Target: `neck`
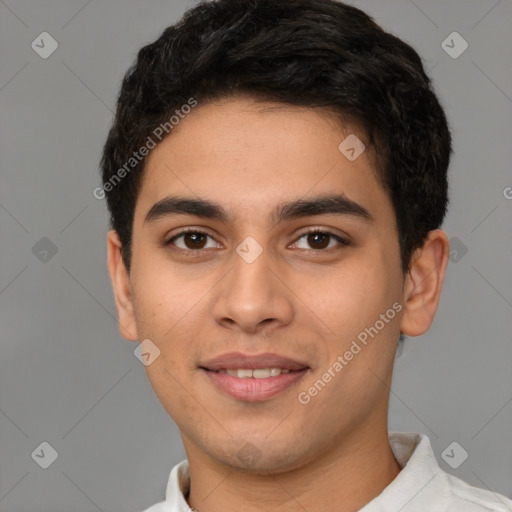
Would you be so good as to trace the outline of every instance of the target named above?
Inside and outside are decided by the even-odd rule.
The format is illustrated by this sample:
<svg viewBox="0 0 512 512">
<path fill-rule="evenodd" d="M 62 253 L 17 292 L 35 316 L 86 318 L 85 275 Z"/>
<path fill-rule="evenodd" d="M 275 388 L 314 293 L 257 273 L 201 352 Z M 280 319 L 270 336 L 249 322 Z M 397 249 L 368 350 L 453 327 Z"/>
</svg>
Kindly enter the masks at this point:
<svg viewBox="0 0 512 512">
<path fill-rule="evenodd" d="M 392 452 L 388 438 L 387 428 L 381 428 L 377 436 L 373 425 L 373 431 L 368 432 L 360 428 L 336 443 L 334 448 L 311 461 L 293 470 L 282 473 L 255 474 L 225 466 L 197 450 L 187 449 L 192 486 L 188 500 L 190 506 L 198 512 L 226 512 L 243 510 L 249 512 L 281 508 L 291 512 L 316 511 L 357 512 L 379 494 L 396 478 L 401 469 Z M 189 443 L 184 439 L 186 447 Z"/>
</svg>

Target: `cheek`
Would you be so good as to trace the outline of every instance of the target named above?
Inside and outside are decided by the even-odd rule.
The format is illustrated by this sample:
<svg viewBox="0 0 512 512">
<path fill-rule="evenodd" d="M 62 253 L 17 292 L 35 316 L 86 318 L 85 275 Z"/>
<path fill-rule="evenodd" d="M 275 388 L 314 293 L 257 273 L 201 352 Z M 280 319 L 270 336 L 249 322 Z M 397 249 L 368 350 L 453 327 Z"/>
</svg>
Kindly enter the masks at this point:
<svg viewBox="0 0 512 512">
<path fill-rule="evenodd" d="M 185 378 L 165 360 L 165 354 L 161 354 L 162 355 L 150 365 L 145 367 L 147 376 L 152 388 L 162 406 L 177 424 L 179 428 L 187 430 L 186 425 L 194 423 L 196 429 L 203 430 L 203 426 L 205 422 L 203 411 L 195 398 L 189 393 L 184 391 L 184 386 Z"/>
<path fill-rule="evenodd" d="M 372 367 L 377 374 L 382 374 L 382 370 L 393 362 L 395 343 L 399 336 L 401 275 L 398 255 L 391 255 L 385 250 L 378 248 L 373 251 L 362 251 L 358 258 L 354 258 L 337 273 L 324 281 L 323 298 L 317 293 L 318 301 L 310 306 L 332 331 L 327 338 L 328 361 L 332 364 L 339 356 L 343 356 L 348 352 L 349 362 L 338 382 L 348 378 L 347 383 L 364 381 L 369 378 L 368 368 Z"/>
<path fill-rule="evenodd" d="M 201 308 L 205 287 L 209 284 L 202 279 L 188 279 L 181 274 L 178 267 L 172 267 L 168 264 L 147 261 L 144 265 L 140 265 L 134 268 L 134 305 L 140 329 L 147 333 L 147 337 L 153 336 L 158 339 L 165 339 L 172 334 L 169 330 L 182 329 L 185 324 L 181 321 L 189 314 L 197 314 L 196 310 Z"/>
<path fill-rule="evenodd" d="M 398 296 L 398 288 L 390 277 L 389 269 L 385 269 L 384 262 L 374 258 L 368 263 L 361 259 L 354 264 L 343 268 L 341 272 L 327 280 L 323 295 L 318 304 L 323 316 L 335 332 L 353 336 L 366 327 L 373 324 L 393 303 Z"/>
</svg>

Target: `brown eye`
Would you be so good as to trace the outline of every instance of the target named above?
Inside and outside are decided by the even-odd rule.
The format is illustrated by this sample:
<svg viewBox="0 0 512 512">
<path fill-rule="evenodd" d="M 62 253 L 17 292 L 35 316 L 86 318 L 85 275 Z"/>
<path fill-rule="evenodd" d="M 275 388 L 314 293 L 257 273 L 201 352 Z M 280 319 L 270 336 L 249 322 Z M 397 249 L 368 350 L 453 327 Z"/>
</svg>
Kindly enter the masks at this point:
<svg viewBox="0 0 512 512">
<path fill-rule="evenodd" d="M 329 234 L 322 233 L 316 232 L 318 233 L 312 233 L 307 236 L 307 241 L 310 246 L 316 249 L 323 249 L 329 245 L 330 238 L 331 238 Z"/>
<path fill-rule="evenodd" d="M 307 251 L 320 251 L 333 248 L 346 246 L 350 245 L 348 241 L 333 233 L 328 231 L 324 231 L 318 229 L 307 232 L 301 235 L 294 244 L 300 249 L 304 249 Z M 303 246 L 301 247 L 301 242 Z"/>
<path fill-rule="evenodd" d="M 215 248 L 219 246 L 208 233 L 195 230 L 186 230 L 174 236 L 164 243 L 165 246 L 173 246 L 181 250 L 190 252 L 194 251 L 198 251 L 209 248 Z"/>
<path fill-rule="evenodd" d="M 206 242 L 206 235 L 201 233 L 194 232 L 183 235 L 184 242 L 188 249 L 203 249 Z"/>
</svg>

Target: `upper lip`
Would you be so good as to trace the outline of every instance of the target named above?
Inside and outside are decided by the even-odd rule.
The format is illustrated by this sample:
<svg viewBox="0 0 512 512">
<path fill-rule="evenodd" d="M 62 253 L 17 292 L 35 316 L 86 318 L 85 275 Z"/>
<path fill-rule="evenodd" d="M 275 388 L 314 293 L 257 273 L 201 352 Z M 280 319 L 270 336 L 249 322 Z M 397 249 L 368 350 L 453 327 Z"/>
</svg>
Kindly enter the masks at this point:
<svg viewBox="0 0 512 512">
<path fill-rule="evenodd" d="M 201 364 L 200 367 L 209 370 L 216 371 L 226 369 L 251 369 L 278 368 L 292 370 L 300 370 L 308 368 L 308 364 L 272 353 L 263 353 L 254 355 L 233 352 L 220 355 Z"/>
</svg>

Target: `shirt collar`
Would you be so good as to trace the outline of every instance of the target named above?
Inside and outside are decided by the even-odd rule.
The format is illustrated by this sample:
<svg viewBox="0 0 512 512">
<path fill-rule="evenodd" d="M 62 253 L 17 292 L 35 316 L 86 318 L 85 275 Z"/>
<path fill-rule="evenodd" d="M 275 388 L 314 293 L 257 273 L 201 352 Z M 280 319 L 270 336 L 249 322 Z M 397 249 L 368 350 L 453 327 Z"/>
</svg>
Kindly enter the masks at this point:
<svg viewBox="0 0 512 512">
<path fill-rule="evenodd" d="M 389 441 L 394 455 L 402 470 L 392 482 L 375 498 L 362 508 L 359 512 L 395 512 L 402 509 L 411 501 L 433 480 L 442 472 L 435 457 L 428 437 L 422 434 L 407 432 L 389 432 Z"/>
<path fill-rule="evenodd" d="M 188 496 L 190 488 L 190 478 L 189 465 L 187 460 L 184 460 L 173 467 L 169 479 L 166 490 L 166 504 L 169 504 L 169 509 L 178 512 L 188 512 L 191 510 L 184 496 Z"/>
</svg>

